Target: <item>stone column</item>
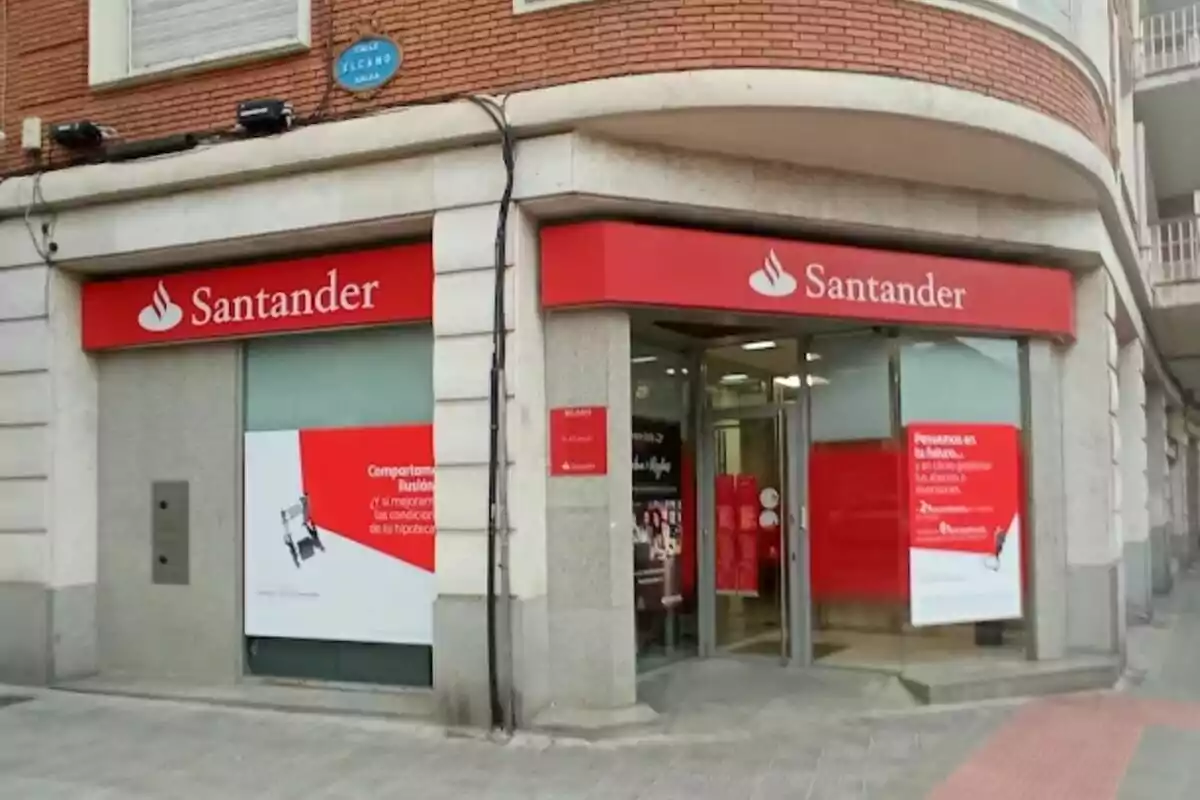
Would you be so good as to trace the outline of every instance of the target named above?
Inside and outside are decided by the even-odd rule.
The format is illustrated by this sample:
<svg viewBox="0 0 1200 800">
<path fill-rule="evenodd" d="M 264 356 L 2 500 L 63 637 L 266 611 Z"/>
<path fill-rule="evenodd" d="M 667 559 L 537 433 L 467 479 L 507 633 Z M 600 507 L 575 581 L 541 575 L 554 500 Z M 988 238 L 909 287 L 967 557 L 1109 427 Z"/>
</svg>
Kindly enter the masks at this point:
<svg viewBox="0 0 1200 800">
<path fill-rule="evenodd" d="M 538 718 L 537 723 L 550 728 L 599 726 L 639 721 L 654 713 L 637 705 L 636 658 L 633 580 L 632 525 L 630 344 L 629 319 L 622 311 L 559 312 L 546 319 L 546 347 L 547 403 L 549 407 L 604 406 L 607 410 L 608 475 L 551 477 L 548 482 L 547 553 L 552 708 Z"/>
<path fill-rule="evenodd" d="M 1169 529 L 1171 520 L 1168 452 L 1168 430 L 1166 396 L 1162 386 L 1152 383 L 1147 385 L 1146 399 L 1147 421 L 1147 473 L 1149 497 L 1150 553 L 1152 589 L 1157 594 L 1167 594 L 1172 588 Z"/>
<path fill-rule="evenodd" d="M 1188 563 L 1188 541 L 1187 533 L 1189 524 L 1188 513 L 1188 446 L 1189 440 L 1186 421 L 1180 408 L 1171 408 L 1168 415 L 1170 496 L 1171 502 L 1170 540 L 1169 549 L 1171 556 L 1171 573 L 1174 578 Z"/>
<path fill-rule="evenodd" d="M 1149 621 L 1152 609 L 1152 591 L 1150 545 L 1150 518 L 1147 464 L 1147 431 L 1146 386 L 1144 378 L 1144 350 L 1141 342 L 1135 339 L 1121 347 L 1118 366 L 1120 399 L 1119 407 L 1121 487 L 1121 529 L 1126 607 L 1130 621 Z"/>
<path fill-rule="evenodd" d="M 1027 521 L 1031 551 L 1027 562 L 1030 568 L 1026 615 L 1031 636 L 1029 656 L 1038 660 L 1058 659 L 1065 655 L 1067 638 L 1067 553 L 1065 483 L 1062 438 L 1063 412 L 1062 357 L 1057 349 L 1048 341 L 1032 340 L 1025 351 L 1022 366 L 1022 381 L 1025 393 L 1023 431 L 1027 473 Z"/>
<path fill-rule="evenodd" d="M 1197 447 L 1200 443 L 1189 427 L 1188 435 L 1186 439 L 1186 458 L 1185 462 L 1186 480 L 1186 516 L 1183 534 L 1184 540 L 1184 565 L 1189 566 L 1195 562 L 1197 554 L 1197 529 L 1200 524 L 1200 452 Z"/>
<path fill-rule="evenodd" d="M 1106 271 L 1098 270 L 1079 278 L 1076 288 L 1077 341 L 1063 352 L 1063 407 L 1062 430 L 1067 542 L 1067 641 L 1069 650 L 1096 653 L 1119 653 L 1123 645 L 1125 613 L 1119 574 L 1121 551 L 1119 531 L 1121 486 L 1119 467 L 1120 446 L 1118 418 L 1119 394 L 1117 375 L 1118 349 L 1115 324 L 1117 298 Z"/>
<path fill-rule="evenodd" d="M 0 262 L 0 682 L 39 684 L 90 674 L 96 669 L 97 480 L 96 475 L 96 377 L 92 361 L 81 351 L 79 283 L 42 265 L 6 269 Z"/>
<path fill-rule="evenodd" d="M 494 240 L 498 203 L 440 211 L 434 219 L 434 397 L 438 592 L 434 617 L 434 686 L 444 719 L 451 724 L 486 726 L 490 719 L 487 665 L 486 608 L 490 367 L 493 349 Z M 538 303 L 535 223 L 514 206 L 509 216 L 508 264 L 505 274 L 508 367 L 506 377 L 505 427 L 510 543 L 511 637 L 499 640 L 502 668 L 510 651 L 515 671 L 501 674 L 502 692 L 511 686 L 519 723 L 546 703 L 545 540 L 545 425 L 542 326 Z"/>
</svg>

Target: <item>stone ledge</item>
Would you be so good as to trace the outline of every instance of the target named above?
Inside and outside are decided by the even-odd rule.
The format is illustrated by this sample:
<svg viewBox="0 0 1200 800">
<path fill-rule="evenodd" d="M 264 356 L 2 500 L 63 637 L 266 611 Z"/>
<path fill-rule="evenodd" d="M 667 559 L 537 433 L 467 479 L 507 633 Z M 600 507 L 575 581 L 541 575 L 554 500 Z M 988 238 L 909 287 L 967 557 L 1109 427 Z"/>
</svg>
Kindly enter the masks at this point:
<svg viewBox="0 0 1200 800">
<path fill-rule="evenodd" d="M 615 709 L 595 709 L 552 706 L 538 713 L 531 722 L 531 731 L 555 737 L 581 739 L 590 741 L 626 737 L 651 731 L 659 720 L 659 714 L 647 704 L 639 703 L 627 707 Z"/>
<path fill-rule="evenodd" d="M 53 688 L 60 691 L 263 710 L 306 713 L 361 716 L 406 720 L 427 724 L 436 722 L 436 704 L 431 690 L 321 683 L 249 679 L 242 683 L 223 686 L 210 686 L 121 678 L 93 677 L 56 684 Z"/>
<path fill-rule="evenodd" d="M 906 669 L 900 676 L 901 683 L 921 702 L 927 704 L 949 704 L 1104 689 L 1112 689 L 1121 676 L 1120 660 L 1115 656 L 1080 656 L 1051 661 L 1000 660 L 981 662 L 956 662 L 915 666 Z"/>
</svg>

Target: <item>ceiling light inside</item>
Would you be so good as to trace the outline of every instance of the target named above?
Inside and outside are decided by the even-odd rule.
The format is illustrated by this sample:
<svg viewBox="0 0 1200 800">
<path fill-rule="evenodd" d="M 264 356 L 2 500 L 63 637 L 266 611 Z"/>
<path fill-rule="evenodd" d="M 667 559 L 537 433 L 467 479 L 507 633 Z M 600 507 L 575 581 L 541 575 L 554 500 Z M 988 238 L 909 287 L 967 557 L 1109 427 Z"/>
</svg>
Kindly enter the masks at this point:
<svg viewBox="0 0 1200 800">
<path fill-rule="evenodd" d="M 775 349 L 777 347 L 777 343 L 772 340 L 764 340 L 760 341 L 749 342 L 742 345 L 741 346 L 743 350 L 751 351 Z"/>
</svg>

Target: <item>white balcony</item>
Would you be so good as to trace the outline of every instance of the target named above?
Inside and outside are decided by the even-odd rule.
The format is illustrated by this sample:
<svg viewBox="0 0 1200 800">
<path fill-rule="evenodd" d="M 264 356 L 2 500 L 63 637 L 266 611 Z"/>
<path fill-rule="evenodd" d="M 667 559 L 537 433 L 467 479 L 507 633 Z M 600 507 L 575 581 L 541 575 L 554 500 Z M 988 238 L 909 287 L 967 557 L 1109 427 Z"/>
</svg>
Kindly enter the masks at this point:
<svg viewBox="0 0 1200 800">
<path fill-rule="evenodd" d="M 1137 61 L 1139 77 L 1144 78 L 1200 66 L 1200 3 L 1145 16 L 1141 19 Z"/>
<path fill-rule="evenodd" d="M 1200 281 L 1200 218 L 1188 217 L 1163 221 L 1150 227 L 1150 241 L 1145 263 L 1148 270 L 1151 287 L 1185 282 Z"/>
</svg>

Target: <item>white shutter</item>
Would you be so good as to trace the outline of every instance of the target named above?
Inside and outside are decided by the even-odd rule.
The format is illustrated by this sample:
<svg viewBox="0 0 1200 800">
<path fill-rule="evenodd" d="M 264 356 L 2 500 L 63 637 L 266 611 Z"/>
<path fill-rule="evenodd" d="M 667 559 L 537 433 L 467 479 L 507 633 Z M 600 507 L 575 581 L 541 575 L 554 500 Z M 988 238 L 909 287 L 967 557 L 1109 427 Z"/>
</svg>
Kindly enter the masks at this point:
<svg viewBox="0 0 1200 800">
<path fill-rule="evenodd" d="M 302 39 L 300 0 L 128 0 L 130 16 L 130 66 L 135 72 L 175 63 L 200 61 L 227 53 L 251 52 L 258 48 Z"/>
</svg>

